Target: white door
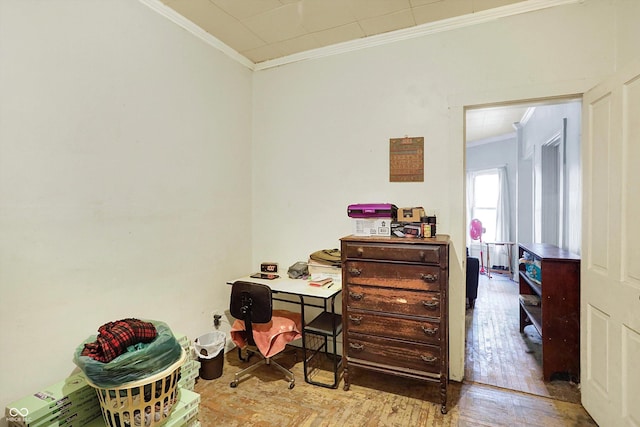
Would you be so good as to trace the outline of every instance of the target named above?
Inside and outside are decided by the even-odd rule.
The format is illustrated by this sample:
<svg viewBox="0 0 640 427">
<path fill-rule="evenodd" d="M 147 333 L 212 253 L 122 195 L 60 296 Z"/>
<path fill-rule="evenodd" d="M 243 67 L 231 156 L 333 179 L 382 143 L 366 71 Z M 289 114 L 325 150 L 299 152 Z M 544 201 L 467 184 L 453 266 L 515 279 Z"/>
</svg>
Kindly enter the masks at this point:
<svg viewBox="0 0 640 427">
<path fill-rule="evenodd" d="M 640 426 L 640 61 L 614 75 L 585 94 L 583 100 L 583 234 L 581 272 L 581 385 L 583 405 L 600 426 Z"/>
</svg>

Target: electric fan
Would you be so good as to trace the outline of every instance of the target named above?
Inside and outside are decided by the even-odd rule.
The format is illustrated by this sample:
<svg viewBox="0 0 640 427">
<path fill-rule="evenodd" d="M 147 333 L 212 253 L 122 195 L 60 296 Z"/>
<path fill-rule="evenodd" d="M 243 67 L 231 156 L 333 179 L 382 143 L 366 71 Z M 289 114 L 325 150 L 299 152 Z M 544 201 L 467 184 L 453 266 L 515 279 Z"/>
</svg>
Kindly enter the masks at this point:
<svg viewBox="0 0 640 427">
<path fill-rule="evenodd" d="M 480 273 L 485 274 L 483 258 L 482 239 L 482 234 L 487 231 L 482 226 L 482 222 L 478 219 L 472 219 L 470 226 L 470 236 L 472 240 L 479 240 L 480 244 L 480 258 L 481 266 Z"/>
</svg>

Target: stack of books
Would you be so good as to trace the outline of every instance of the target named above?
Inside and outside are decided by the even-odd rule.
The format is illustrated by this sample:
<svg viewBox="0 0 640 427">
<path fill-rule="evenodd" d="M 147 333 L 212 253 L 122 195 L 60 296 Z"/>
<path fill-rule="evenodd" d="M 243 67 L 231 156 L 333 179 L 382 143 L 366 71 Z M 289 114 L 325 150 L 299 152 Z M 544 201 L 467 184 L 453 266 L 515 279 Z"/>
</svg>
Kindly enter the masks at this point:
<svg viewBox="0 0 640 427">
<path fill-rule="evenodd" d="M 336 281 L 341 281 L 342 274 L 342 270 L 340 267 L 336 267 L 329 265 L 320 263 L 313 260 L 309 259 L 307 264 L 308 264 L 309 275 L 311 280 L 321 280 L 327 278 L 331 278 Z"/>
<path fill-rule="evenodd" d="M 88 385 L 85 375 L 80 373 L 71 376 L 42 390 L 11 403 L 6 407 L 5 412 L 6 419 L 10 427 L 36 427 L 69 426 L 84 425 L 97 418 L 101 417 L 101 411 L 99 401 L 95 389 Z"/>
<path fill-rule="evenodd" d="M 321 287 L 328 287 L 332 285 L 334 281 L 333 278 L 329 277 L 324 277 L 326 278 L 321 278 L 316 280 L 312 279 L 308 282 L 310 286 Z"/>
</svg>

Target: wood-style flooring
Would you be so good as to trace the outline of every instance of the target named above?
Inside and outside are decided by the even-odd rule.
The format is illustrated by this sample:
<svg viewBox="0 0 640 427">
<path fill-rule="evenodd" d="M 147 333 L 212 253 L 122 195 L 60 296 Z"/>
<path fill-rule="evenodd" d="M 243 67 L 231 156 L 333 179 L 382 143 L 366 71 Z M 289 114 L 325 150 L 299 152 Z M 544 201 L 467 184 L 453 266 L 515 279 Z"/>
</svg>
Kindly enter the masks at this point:
<svg viewBox="0 0 640 427">
<path fill-rule="evenodd" d="M 491 280 L 485 275 L 480 275 L 477 300 L 474 308 L 466 310 L 466 330 L 465 380 L 474 383 L 480 383 L 575 403 L 580 403 L 580 385 L 569 381 L 556 380 L 549 382 L 543 381 L 541 356 L 542 352 L 541 337 L 532 325 L 526 327 L 524 335 L 519 332 L 519 304 L 518 299 L 519 289 L 518 284 L 504 275 L 493 273 Z"/>
<path fill-rule="evenodd" d="M 441 415 L 437 385 L 353 369 L 350 391 L 343 391 L 342 382 L 336 390 L 307 384 L 304 380 L 300 349 L 293 348 L 277 360 L 296 374 L 296 386 L 291 390 L 280 372 L 267 366 L 261 367 L 234 389 L 229 386 L 234 373 L 248 365 L 238 359 L 237 351 L 226 353 L 222 376 L 214 380 L 198 380 L 195 391 L 201 394 L 199 417 L 202 426 L 314 427 L 329 426 L 361 427 L 386 426 L 408 427 L 421 426 L 591 426 L 596 425 L 579 403 L 579 388 L 566 382 L 552 387 L 539 381 L 535 363 L 535 350 L 521 344 L 526 338 L 517 331 L 518 323 L 514 322 L 515 334 L 509 331 L 510 313 L 491 304 L 501 299 L 506 303 L 514 286 L 517 299 L 517 285 L 507 279 L 501 280 L 497 274 L 491 280 L 482 276 L 475 308 L 467 311 L 467 359 L 465 373 L 467 377 L 463 383 L 451 382 L 448 395 L 448 414 Z"/>
</svg>

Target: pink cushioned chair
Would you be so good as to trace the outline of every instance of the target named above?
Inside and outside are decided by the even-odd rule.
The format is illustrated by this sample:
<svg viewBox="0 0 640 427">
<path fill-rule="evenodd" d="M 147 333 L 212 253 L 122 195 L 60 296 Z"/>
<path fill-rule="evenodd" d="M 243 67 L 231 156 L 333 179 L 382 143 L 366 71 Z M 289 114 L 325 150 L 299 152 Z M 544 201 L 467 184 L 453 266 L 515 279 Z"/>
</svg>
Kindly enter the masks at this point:
<svg viewBox="0 0 640 427">
<path fill-rule="evenodd" d="M 235 374 L 234 380 L 229 385 L 234 388 L 238 385 L 240 378 L 263 365 L 272 365 L 284 373 L 289 383 L 289 390 L 295 386 L 294 374 L 271 358 L 283 351 L 290 341 L 301 338 L 301 315 L 287 310 L 273 310 L 271 290 L 267 285 L 236 280 L 232 286 L 230 309 L 231 315 L 237 319 L 231 327 L 231 339 L 240 349 L 259 354 L 264 359 Z"/>
</svg>

